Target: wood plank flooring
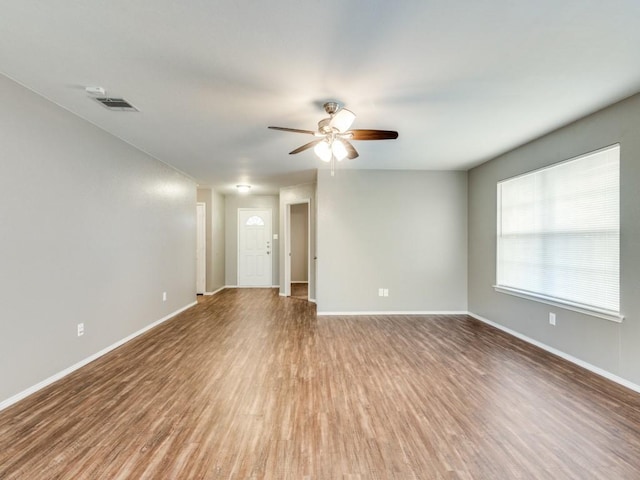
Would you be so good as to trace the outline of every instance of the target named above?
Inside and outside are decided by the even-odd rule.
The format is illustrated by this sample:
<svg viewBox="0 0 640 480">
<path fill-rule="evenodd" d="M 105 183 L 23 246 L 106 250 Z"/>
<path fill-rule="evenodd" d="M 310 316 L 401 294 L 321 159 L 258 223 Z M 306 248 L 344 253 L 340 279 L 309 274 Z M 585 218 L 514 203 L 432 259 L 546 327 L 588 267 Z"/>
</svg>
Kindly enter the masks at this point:
<svg viewBox="0 0 640 480">
<path fill-rule="evenodd" d="M 314 304 L 280 296 L 273 289 L 236 289 L 201 298 L 197 306 L 0 413 L 0 479 L 372 479 L 640 479 L 640 396 L 465 316 L 404 316 L 316 317 Z"/>
<path fill-rule="evenodd" d="M 308 300 L 308 283 L 291 283 L 291 297 L 306 300 Z"/>
</svg>

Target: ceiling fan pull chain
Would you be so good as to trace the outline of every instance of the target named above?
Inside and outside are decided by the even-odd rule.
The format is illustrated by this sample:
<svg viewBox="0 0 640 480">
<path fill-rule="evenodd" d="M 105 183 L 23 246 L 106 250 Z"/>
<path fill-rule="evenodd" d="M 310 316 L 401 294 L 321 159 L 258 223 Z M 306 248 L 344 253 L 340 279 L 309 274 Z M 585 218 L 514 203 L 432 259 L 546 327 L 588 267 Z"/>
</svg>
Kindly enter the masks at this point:
<svg viewBox="0 0 640 480">
<path fill-rule="evenodd" d="M 331 166 L 331 176 L 333 177 L 335 174 L 335 157 L 336 156 L 332 155 L 330 164 Z"/>
</svg>

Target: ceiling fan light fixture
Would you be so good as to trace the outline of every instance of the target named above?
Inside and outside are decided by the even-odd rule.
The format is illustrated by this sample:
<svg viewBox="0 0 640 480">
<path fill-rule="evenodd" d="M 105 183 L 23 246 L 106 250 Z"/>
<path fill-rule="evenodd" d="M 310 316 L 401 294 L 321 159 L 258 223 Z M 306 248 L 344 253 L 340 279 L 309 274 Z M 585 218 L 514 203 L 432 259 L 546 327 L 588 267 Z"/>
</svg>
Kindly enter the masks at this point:
<svg viewBox="0 0 640 480">
<path fill-rule="evenodd" d="M 348 153 L 346 148 L 343 142 L 337 139 L 333 141 L 332 145 L 331 150 L 333 154 L 338 161 L 342 161 L 343 159 L 347 157 Z"/>
<path fill-rule="evenodd" d="M 331 122 L 331 127 L 336 129 L 342 133 L 346 132 L 352 124 L 356 117 L 354 113 L 349 110 L 342 108 L 332 117 Z"/>
<path fill-rule="evenodd" d="M 332 157 L 332 149 L 326 141 L 322 141 L 315 146 L 314 149 L 315 154 L 324 162 L 329 162 Z"/>
<path fill-rule="evenodd" d="M 276 130 L 314 135 L 315 139 L 293 150 L 288 154 L 297 154 L 312 148 L 316 156 L 323 161 L 330 164 L 331 175 L 334 175 L 336 161 L 341 161 L 347 158 L 351 160 L 359 157 L 358 152 L 351 143 L 351 140 L 382 140 L 398 138 L 398 132 L 389 130 L 359 129 L 349 130 L 357 115 L 345 108 L 340 108 L 337 102 L 331 101 L 324 104 L 324 110 L 330 117 L 321 119 L 318 123 L 318 131 L 312 131 L 285 127 L 269 126 L 268 128 Z"/>
</svg>

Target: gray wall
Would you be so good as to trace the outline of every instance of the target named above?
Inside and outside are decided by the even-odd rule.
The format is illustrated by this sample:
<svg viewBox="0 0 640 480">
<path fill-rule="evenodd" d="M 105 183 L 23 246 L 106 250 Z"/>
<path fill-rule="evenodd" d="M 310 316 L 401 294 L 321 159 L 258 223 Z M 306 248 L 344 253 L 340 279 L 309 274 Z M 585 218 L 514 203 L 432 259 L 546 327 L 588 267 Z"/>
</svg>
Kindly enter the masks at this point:
<svg viewBox="0 0 640 480">
<path fill-rule="evenodd" d="M 199 188 L 197 191 L 197 201 L 206 204 L 206 292 L 213 292 L 225 286 L 225 197 L 217 192 L 213 189 L 207 188 Z"/>
<path fill-rule="evenodd" d="M 279 203 L 278 196 L 262 196 L 261 195 L 229 195 L 225 197 L 225 270 L 225 280 L 227 286 L 237 286 L 237 278 L 238 214 L 238 208 L 263 208 L 272 210 L 272 233 L 278 233 L 280 224 L 279 215 Z M 279 286 L 279 240 L 272 240 L 272 285 Z"/>
<path fill-rule="evenodd" d="M 212 249 L 211 256 L 213 264 L 213 270 L 211 278 L 207 280 L 208 284 L 208 291 L 213 292 L 225 286 L 225 256 L 226 252 L 225 231 L 225 222 L 226 218 L 225 209 L 225 204 L 226 200 L 225 196 L 213 190 L 212 195 L 213 202 L 212 217 Z"/>
<path fill-rule="evenodd" d="M 635 383 L 640 384 L 640 124 L 640 95 L 636 95 L 499 157 L 470 171 L 469 178 L 469 310 L 474 313 Z M 500 180 L 616 143 L 621 144 L 621 311 L 627 318 L 620 324 L 536 302 L 495 292 L 492 286 L 495 282 L 496 242 L 496 182 Z M 557 314 L 557 327 L 549 326 L 548 314 L 551 310 Z"/>
<path fill-rule="evenodd" d="M 297 204 L 291 206 L 290 222 L 291 242 L 291 282 L 308 282 L 308 236 L 309 226 L 308 222 L 309 214 L 308 216 L 309 204 Z"/>
<path fill-rule="evenodd" d="M 318 282 L 317 299 L 319 312 L 386 311 L 467 311 L 467 172 L 390 171 L 338 170 L 333 178 L 328 171 L 319 171 L 317 188 L 318 256 Z M 389 288 L 389 297 L 378 297 L 378 288 Z"/>
<path fill-rule="evenodd" d="M 195 298 L 195 183 L 188 178 L 4 77 L 0 77 L 0 276 L 0 402 L 9 398 L 83 360 L 152 323 L 193 302 Z M 76 324 L 85 322 L 85 335 L 77 338 Z M 167 302 L 161 301 L 164 290 L 168 293 Z"/>
<path fill-rule="evenodd" d="M 312 260 L 310 266 L 308 290 L 308 297 L 311 301 L 316 299 L 316 261 L 312 258 L 316 256 L 316 223 L 317 213 L 316 190 L 317 186 L 315 184 L 303 184 L 280 189 L 279 197 L 280 207 L 280 238 L 284 239 L 284 213 L 287 204 L 294 204 L 306 199 L 310 199 L 310 206 L 309 210 L 310 216 L 310 248 Z M 284 261 L 285 257 L 284 246 L 284 242 L 280 242 L 280 256 L 281 260 L 280 265 L 280 293 L 284 294 Z"/>
</svg>

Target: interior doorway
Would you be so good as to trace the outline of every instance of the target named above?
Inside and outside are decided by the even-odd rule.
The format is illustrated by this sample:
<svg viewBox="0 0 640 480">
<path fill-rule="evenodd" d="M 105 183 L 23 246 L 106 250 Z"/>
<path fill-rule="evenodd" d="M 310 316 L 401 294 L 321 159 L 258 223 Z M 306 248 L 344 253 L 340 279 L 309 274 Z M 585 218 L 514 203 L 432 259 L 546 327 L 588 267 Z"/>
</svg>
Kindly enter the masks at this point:
<svg viewBox="0 0 640 480">
<path fill-rule="evenodd" d="M 206 289 L 206 204 L 204 203 L 198 202 L 196 206 L 196 294 L 200 295 L 205 293 Z"/>
<path fill-rule="evenodd" d="M 306 199 L 295 203 L 286 204 L 285 214 L 285 295 L 308 300 L 309 296 L 309 285 L 311 269 L 310 262 L 311 257 L 310 246 L 310 200 Z"/>
</svg>

